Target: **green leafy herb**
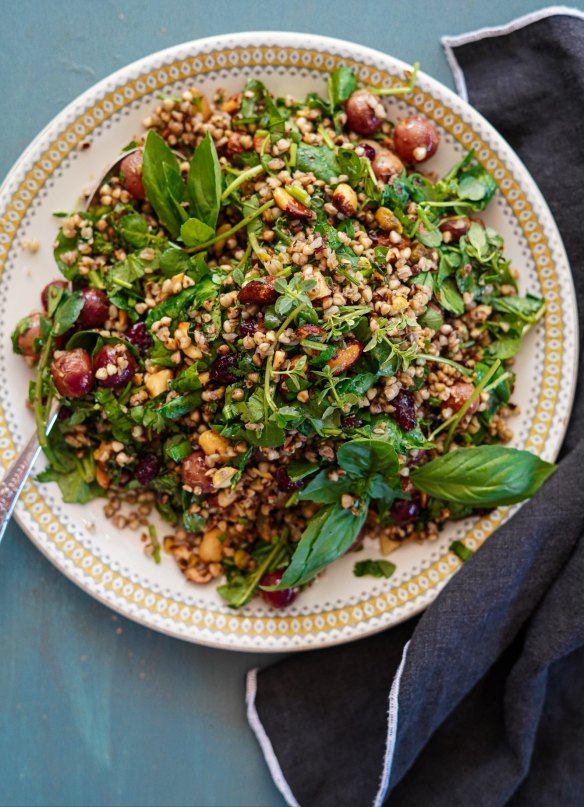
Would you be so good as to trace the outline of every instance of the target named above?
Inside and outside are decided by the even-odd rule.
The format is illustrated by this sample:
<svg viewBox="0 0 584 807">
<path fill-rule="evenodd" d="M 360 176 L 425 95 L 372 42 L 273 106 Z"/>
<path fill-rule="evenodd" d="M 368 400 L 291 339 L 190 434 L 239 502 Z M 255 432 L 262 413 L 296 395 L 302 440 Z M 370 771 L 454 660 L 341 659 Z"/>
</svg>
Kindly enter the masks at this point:
<svg viewBox="0 0 584 807">
<path fill-rule="evenodd" d="M 179 235 L 181 225 L 188 216 L 181 206 L 184 195 L 184 189 L 178 160 L 164 139 L 155 130 L 150 130 L 147 137 L 143 153 L 142 174 L 146 195 L 161 222 L 174 239 Z"/>
<path fill-rule="evenodd" d="M 386 560 L 373 560 L 369 559 L 355 563 L 353 570 L 353 574 L 357 577 L 368 576 L 379 578 L 389 578 L 396 572 L 396 565 Z"/>
<path fill-rule="evenodd" d="M 344 103 L 357 88 L 357 81 L 354 72 L 351 68 L 344 66 L 340 66 L 331 72 L 328 83 L 329 102 L 331 110 L 335 110 L 344 104 Z"/>
<path fill-rule="evenodd" d="M 296 164 L 296 168 L 303 172 L 311 172 L 319 179 L 329 182 L 333 177 L 337 177 L 342 173 L 334 151 L 325 146 L 315 146 L 299 143 L 297 151 Z"/>
<path fill-rule="evenodd" d="M 465 544 L 460 541 L 455 541 L 449 547 L 450 551 L 457 555 L 461 561 L 465 561 L 469 559 L 474 553 L 474 551 L 468 548 Z"/>
<path fill-rule="evenodd" d="M 208 226 L 209 230 L 215 231 L 221 203 L 222 174 L 213 138 L 207 133 L 196 149 L 193 156 L 187 178 L 187 190 L 192 216 Z M 206 238 L 198 238 L 200 242 Z M 207 238 L 213 237 L 209 234 Z"/>
<path fill-rule="evenodd" d="M 555 470 L 555 466 L 529 452 L 505 447 L 484 445 L 479 447 L 461 448 L 437 458 L 411 472 L 410 479 L 416 488 L 432 496 L 449 501 L 479 507 L 493 507 L 514 504 L 532 496 Z"/>
</svg>

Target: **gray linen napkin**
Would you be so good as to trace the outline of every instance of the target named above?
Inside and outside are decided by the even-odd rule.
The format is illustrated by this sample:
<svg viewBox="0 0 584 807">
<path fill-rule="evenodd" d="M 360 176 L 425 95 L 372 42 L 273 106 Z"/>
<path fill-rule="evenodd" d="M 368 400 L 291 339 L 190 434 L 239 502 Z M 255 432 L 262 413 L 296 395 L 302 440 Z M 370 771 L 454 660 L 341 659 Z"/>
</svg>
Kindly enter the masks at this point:
<svg viewBox="0 0 584 807">
<path fill-rule="evenodd" d="M 462 807 L 488 805 L 584 805 L 584 545 L 580 539 L 584 531 L 584 389 L 581 372 L 574 412 L 557 471 L 537 496 L 488 540 L 453 579 L 422 617 L 352 645 L 302 654 L 248 676 L 248 713 L 273 775 L 288 803 L 311 807 L 382 804 Z M 444 41 L 459 87 L 519 153 L 546 197 L 560 229 L 571 261 L 581 319 L 584 307 L 584 14 L 555 8 L 514 23 L 509 29 Z"/>
</svg>

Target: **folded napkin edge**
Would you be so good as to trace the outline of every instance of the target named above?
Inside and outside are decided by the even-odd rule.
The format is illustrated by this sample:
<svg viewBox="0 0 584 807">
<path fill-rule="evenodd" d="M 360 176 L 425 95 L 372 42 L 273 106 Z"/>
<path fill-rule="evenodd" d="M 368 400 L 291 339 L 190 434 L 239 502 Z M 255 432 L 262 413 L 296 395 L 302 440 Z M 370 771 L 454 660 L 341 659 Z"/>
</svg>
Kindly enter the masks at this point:
<svg viewBox="0 0 584 807">
<path fill-rule="evenodd" d="M 291 788 L 285 778 L 272 744 L 260 719 L 256 708 L 257 680 L 258 668 L 253 668 L 246 675 L 246 694 L 247 716 L 248 722 L 257 739 L 273 780 L 289 807 L 300 807 L 292 792 Z"/>
<path fill-rule="evenodd" d="M 440 40 L 445 52 L 446 58 L 453 75 L 457 92 L 464 101 L 469 101 L 465 77 L 454 51 L 458 47 L 487 38 L 492 38 L 506 35 L 539 21 L 552 16 L 569 16 L 584 19 L 584 12 L 572 7 L 560 5 L 561 6 L 549 6 L 516 18 L 504 25 L 485 27 L 458 35 L 443 35 Z"/>
</svg>

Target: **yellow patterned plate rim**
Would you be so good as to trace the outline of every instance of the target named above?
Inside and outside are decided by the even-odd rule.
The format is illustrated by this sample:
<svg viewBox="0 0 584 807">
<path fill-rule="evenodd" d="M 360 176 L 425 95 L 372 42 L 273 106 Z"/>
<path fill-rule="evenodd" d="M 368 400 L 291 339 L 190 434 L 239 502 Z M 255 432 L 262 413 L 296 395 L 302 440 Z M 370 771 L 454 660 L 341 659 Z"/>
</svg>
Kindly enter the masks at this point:
<svg viewBox="0 0 584 807">
<path fill-rule="evenodd" d="M 41 286 L 55 276 L 49 249 L 57 226 L 51 215 L 57 209 L 70 209 L 83 186 L 90 183 L 134 133 L 164 87 L 176 89 L 195 83 L 205 91 L 221 86 L 236 92 L 250 74 L 263 79 L 276 91 L 302 95 L 313 88 L 323 91 L 326 72 L 343 62 L 354 67 L 363 82 L 375 85 L 390 84 L 403 75 L 405 64 L 385 54 L 348 42 L 313 35 L 273 32 L 253 32 L 207 38 L 178 45 L 135 62 L 96 84 L 53 119 L 23 153 L 0 188 L 0 375 L 16 381 L 0 388 L 0 465 L 7 466 L 32 428 L 32 419 L 20 402 L 24 399 L 29 375 L 10 351 L 8 336 L 15 322 L 29 310 Z M 17 509 L 18 520 L 33 542 L 62 572 L 92 596 L 127 617 L 156 630 L 196 643 L 239 650 L 272 651 L 309 649 L 350 641 L 398 623 L 428 606 L 461 564 L 447 549 L 455 537 L 475 549 L 513 512 L 508 509 L 450 526 L 436 543 L 404 546 L 393 557 L 399 568 L 395 578 L 381 583 L 351 576 L 352 558 L 341 560 L 285 613 L 254 603 L 236 614 L 221 604 L 213 589 L 194 589 L 186 584 L 168 557 L 158 568 L 142 555 L 137 539 L 119 533 L 102 517 L 100 506 L 63 505 L 53 487 L 31 482 L 26 487 Z M 542 326 L 530 336 L 518 359 L 518 395 L 521 406 L 514 443 L 552 460 L 558 453 L 569 418 L 576 381 L 578 330 L 574 291 L 569 266 L 556 225 L 532 178 L 512 150 L 480 115 L 444 86 L 422 73 L 413 97 L 389 103 L 393 118 L 414 109 L 430 117 L 441 130 L 443 143 L 432 167 L 443 171 L 465 151 L 474 147 L 479 161 L 495 175 L 501 190 L 486 219 L 504 233 L 524 289 L 545 295 L 549 308 Z M 42 243 L 37 257 L 26 253 L 18 246 L 23 238 L 36 238 Z M 77 147 L 86 139 L 93 144 L 86 152 Z M 373 547 L 368 547 L 367 557 L 376 555 Z"/>
</svg>

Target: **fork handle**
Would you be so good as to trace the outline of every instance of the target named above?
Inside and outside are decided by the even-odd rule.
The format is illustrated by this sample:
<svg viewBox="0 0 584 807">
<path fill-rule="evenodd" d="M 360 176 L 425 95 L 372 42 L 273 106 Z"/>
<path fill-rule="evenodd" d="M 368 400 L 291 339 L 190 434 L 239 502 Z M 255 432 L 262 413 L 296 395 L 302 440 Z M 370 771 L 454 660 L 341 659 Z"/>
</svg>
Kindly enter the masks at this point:
<svg viewBox="0 0 584 807">
<path fill-rule="evenodd" d="M 18 498 L 21 492 L 40 451 L 40 446 L 36 430 L 21 453 L 11 465 L 0 483 L 0 542 L 1 542 Z"/>
<path fill-rule="evenodd" d="M 35 431 L 20 454 L 10 466 L 4 477 L 0 482 L 0 544 L 3 537 L 18 498 L 41 450 L 37 432 Z M 46 435 L 50 432 L 57 418 L 59 409 L 59 402 L 54 399 L 46 428 Z"/>
</svg>

